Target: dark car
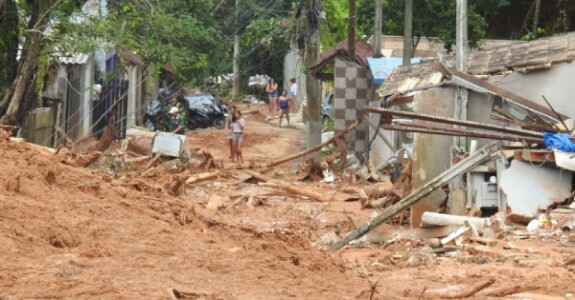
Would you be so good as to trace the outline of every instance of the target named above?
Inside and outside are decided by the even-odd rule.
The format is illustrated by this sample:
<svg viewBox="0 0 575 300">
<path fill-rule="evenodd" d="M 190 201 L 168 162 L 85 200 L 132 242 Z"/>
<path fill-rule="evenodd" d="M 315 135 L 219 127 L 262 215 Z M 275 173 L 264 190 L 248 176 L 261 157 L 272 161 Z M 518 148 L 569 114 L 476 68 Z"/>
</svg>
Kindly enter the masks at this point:
<svg viewBox="0 0 575 300">
<path fill-rule="evenodd" d="M 220 129 L 225 128 L 225 120 L 228 107 L 211 94 L 190 94 L 188 95 L 179 95 L 177 99 L 180 104 L 187 108 L 186 117 L 189 129 L 213 127 Z M 170 107 L 169 100 L 173 95 L 172 91 L 162 89 L 157 98 L 150 101 L 146 107 L 146 112 L 144 116 L 144 121 L 145 127 L 151 130 L 167 130 L 165 123 L 166 118 L 169 118 L 168 112 Z"/>
<path fill-rule="evenodd" d="M 188 126 L 190 129 L 201 128 L 214 127 L 218 129 L 223 129 L 225 126 L 225 122 L 227 111 L 227 106 L 214 96 L 210 94 L 193 94 L 182 96 L 184 104 L 188 107 L 187 116 Z"/>
</svg>

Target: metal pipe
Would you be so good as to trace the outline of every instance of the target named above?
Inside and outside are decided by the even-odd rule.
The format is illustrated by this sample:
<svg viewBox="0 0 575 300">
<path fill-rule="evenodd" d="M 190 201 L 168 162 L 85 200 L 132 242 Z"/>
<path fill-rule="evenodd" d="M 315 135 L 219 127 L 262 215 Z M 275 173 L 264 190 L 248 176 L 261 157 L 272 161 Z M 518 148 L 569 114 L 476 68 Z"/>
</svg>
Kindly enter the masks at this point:
<svg viewBox="0 0 575 300">
<path fill-rule="evenodd" d="M 491 133 L 454 128 L 441 128 L 417 125 L 411 125 L 407 126 L 403 125 L 382 125 L 381 128 L 391 130 L 413 132 L 433 134 L 441 135 L 454 136 L 464 136 L 471 137 L 513 141 L 533 143 L 542 143 L 542 138 L 539 139 L 534 137 L 525 137 L 521 136 Z"/>
<path fill-rule="evenodd" d="M 364 111 L 386 115 L 390 115 L 435 122 L 468 127 L 477 128 L 507 133 L 542 138 L 544 133 L 529 130 L 505 127 L 497 125 L 465 120 L 460 120 L 448 117 L 436 116 L 405 111 L 399 111 L 383 108 L 364 107 Z"/>
</svg>

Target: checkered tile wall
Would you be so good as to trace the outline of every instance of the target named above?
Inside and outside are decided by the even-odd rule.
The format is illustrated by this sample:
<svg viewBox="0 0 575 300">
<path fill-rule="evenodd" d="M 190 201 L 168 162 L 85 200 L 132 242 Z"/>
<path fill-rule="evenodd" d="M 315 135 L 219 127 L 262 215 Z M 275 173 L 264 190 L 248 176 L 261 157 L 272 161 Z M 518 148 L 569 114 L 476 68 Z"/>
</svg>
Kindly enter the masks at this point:
<svg viewBox="0 0 575 300">
<path fill-rule="evenodd" d="M 334 106 L 335 112 L 335 120 L 334 125 L 336 131 L 343 130 L 364 114 L 363 109 L 369 103 L 371 94 L 372 84 L 371 78 L 367 68 L 346 60 L 335 58 L 335 80 L 334 84 L 335 90 L 335 102 Z M 357 127 L 355 131 L 349 133 L 345 138 L 351 146 L 349 150 L 355 154 L 360 159 L 366 152 L 369 139 L 367 121 Z"/>
</svg>

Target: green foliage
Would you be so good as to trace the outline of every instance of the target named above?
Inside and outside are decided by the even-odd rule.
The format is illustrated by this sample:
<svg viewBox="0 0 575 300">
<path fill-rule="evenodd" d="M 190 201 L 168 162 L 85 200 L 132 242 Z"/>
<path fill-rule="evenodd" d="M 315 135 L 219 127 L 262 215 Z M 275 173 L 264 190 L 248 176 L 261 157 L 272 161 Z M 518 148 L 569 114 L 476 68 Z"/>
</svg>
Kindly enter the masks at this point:
<svg viewBox="0 0 575 300">
<path fill-rule="evenodd" d="M 446 49 L 450 50 L 455 43 L 456 1 L 430 0 L 414 0 L 413 25 L 414 38 L 429 37 L 439 37 L 445 44 Z M 496 13 L 498 8 L 509 5 L 509 0 L 478 0 L 468 4 L 468 23 L 469 27 L 468 37 L 470 46 L 475 47 L 479 41 L 485 37 L 485 28 L 486 26 L 485 17 Z M 382 3 L 383 8 L 382 13 L 383 18 L 382 29 L 382 34 L 403 36 L 404 10 L 405 12 L 404 1 L 388 0 L 383 0 Z M 373 1 L 361 0 L 358 6 L 358 13 L 363 17 L 358 19 L 358 27 L 361 34 L 369 36 L 373 34 L 375 13 L 374 8 L 375 5 Z"/>
<path fill-rule="evenodd" d="M 282 26 L 279 19 L 273 18 L 267 19 L 260 19 L 252 21 L 246 28 L 245 32 L 241 38 L 241 47 L 244 53 L 240 59 L 242 74 L 246 76 L 257 74 L 267 74 L 279 81 L 283 76 L 283 60 L 285 55 L 289 49 L 289 41 L 287 35 L 287 28 Z"/>
<path fill-rule="evenodd" d="M 212 25 L 217 17 L 203 14 L 197 14 L 197 10 L 208 9 L 204 7 L 190 7 L 188 1 L 181 0 L 161 1 L 150 1 L 138 0 L 123 3 L 111 9 L 106 17 L 77 15 L 84 20 L 80 22 L 74 19 L 64 19 L 58 23 L 59 43 L 59 48 L 66 52 L 90 53 L 105 42 L 107 48 L 115 47 L 120 54 L 124 50 L 129 50 L 142 57 L 146 64 L 173 67 L 186 81 L 197 83 L 206 76 L 213 62 L 221 61 L 226 55 L 224 40 L 217 28 Z M 208 1 L 195 1 L 200 4 L 209 5 Z"/>
<path fill-rule="evenodd" d="M 349 1 L 344 0 L 323 1 L 323 9 L 326 13 L 326 20 L 321 23 L 321 33 L 320 42 L 323 48 L 327 49 L 337 43 L 347 39 L 348 31 Z M 363 18 L 363 16 L 360 18 L 355 18 L 358 19 Z"/>
<path fill-rule="evenodd" d="M 543 36 L 547 33 L 546 32 L 543 28 L 537 28 L 537 34 L 532 33 L 534 32 L 529 32 L 521 37 L 520 39 L 524 41 L 531 41 L 536 39 L 538 35 L 539 36 Z"/>
</svg>

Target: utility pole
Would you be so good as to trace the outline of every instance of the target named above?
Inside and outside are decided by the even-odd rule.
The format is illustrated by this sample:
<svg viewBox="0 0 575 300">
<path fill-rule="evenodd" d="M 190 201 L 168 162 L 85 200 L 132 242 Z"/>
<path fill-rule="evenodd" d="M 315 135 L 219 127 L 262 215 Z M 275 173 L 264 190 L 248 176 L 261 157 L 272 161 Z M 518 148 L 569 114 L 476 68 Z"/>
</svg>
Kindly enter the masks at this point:
<svg viewBox="0 0 575 300">
<path fill-rule="evenodd" d="M 239 33 L 238 22 L 239 0 L 235 1 L 236 8 L 235 17 L 236 29 L 234 33 L 234 42 L 233 65 L 233 80 L 232 99 L 235 100 L 239 97 L 240 93 L 240 72 L 239 67 L 240 45 L 240 37 Z"/>
<path fill-rule="evenodd" d="M 404 28 L 404 35 L 403 58 L 403 65 L 411 65 L 411 60 L 413 53 L 412 49 L 413 31 L 413 0 L 405 0 L 405 5 Z"/>
<path fill-rule="evenodd" d="M 533 35 L 536 39 L 537 38 L 538 30 L 538 20 L 540 12 L 541 0 L 535 0 L 535 7 L 533 25 Z"/>
<path fill-rule="evenodd" d="M 381 0 L 376 0 L 375 24 L 374 43 L 374 57 L 377 58 L 381 57 L 381 43 L 382 21 L 382 4 Z"/>
<path fill-rule="evenodd" d="M 468 29 L 467 6 L 467 0 L 457 0 L 456 5 L 457 12 L 456 27 L 456 67 L 459 71 L 466 72 L 468 63 Z M 467 89 L 461 88 L 457 88 L 466 95 L 456 95 L 456 118 L 463 120 L 467 119 Z M 465 147 L 465 139 L 462 137 L 457 137 L 454 144 L 459 147 Z"/>
<path fill-rule="evenodd" d="M 307 118 L 306 127 L 306 148 L 310 148 L 321 143 L 321 133 L 322 129 L 321 120 L 321 115 L 320 84 L 309 67 L 315 64 L 318 59 L 320 46 L 319 33 L 319 16 L 316 16 L 314 23 L 314 18 L 307 18 L 307 35 L 305 52 L 306 64 L 306 96 L 307 101 L 305 113 Z M 305 0 L 304 11 L 307 12 L 316 12 L 318 7 L 320 7 L 319 0 Z"/>
<path fill-rule="evenodd" d="M 350 0 L 349 3 L 349 9 L 348 30 L 348 54 L 351 60 L 355 62 L 355 5 L 355 0 Z"/>
<path fill-rule="evenodd" d="M 468 63 L 468 30 L 467 7 L 467 0 L 456 0 L 456 67 L 459 71 L 466 72 Z M 465 181 L 462 174 L 450 182 L 449 188 L 450 190 L 449 201 L 450 213 L 457 215 L 464 215 L 466 211 L 467 194 L 465 188 Z M 454 117 L 461 120 L 467 120 L 467 111 L 468 89 L 457 86 L 455 93 L 455 110 Z M 454 162 L 454 150 L 461 150 L 465 151 L 467 147 L 467 140 L 463 137 L 455 136 L 453 140 L 453 148 L 450 153 L 451 157 L 451 162 Z"/>
</svg>

